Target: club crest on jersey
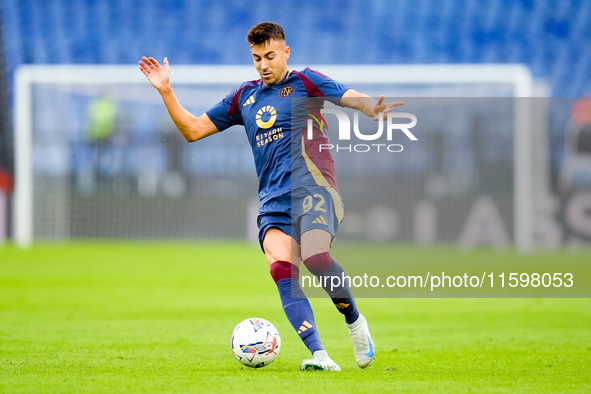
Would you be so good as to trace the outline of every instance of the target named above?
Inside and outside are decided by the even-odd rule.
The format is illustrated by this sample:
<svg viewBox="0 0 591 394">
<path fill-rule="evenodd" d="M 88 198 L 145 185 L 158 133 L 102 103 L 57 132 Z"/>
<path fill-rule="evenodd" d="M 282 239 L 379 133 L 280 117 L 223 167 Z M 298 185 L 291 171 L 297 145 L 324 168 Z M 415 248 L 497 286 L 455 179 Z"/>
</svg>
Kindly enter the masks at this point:
<svg viewBox="0 0 591 394">
<path fill-rule="evenodd" d="M 256 115 L 256 122 L 258 127 L 262 129 L 267 129 L 271 128 L 274 124 L 277 117 L 277 112 L 273 106 L 266 106 L 260 109 L 259 109 Z"/>
<path fill-rule="evenodd" d="M 293 86 L 289 85 L 285 87 L 280 91 L 280 96 L 282 97 L 286 97 L 290 96 L 293 92 L 294 89 Z"/>
</svg>

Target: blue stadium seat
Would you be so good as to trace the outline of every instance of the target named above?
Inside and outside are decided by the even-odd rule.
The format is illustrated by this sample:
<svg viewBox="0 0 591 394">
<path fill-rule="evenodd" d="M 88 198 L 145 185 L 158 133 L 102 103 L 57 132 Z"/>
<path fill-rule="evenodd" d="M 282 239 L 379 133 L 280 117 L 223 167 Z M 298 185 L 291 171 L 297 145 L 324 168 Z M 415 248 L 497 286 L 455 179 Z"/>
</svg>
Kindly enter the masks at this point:
<svg viewBox="0 0 591 394">
<path fill-rule="evenodd" d="M 556 60 L 557 49 L 566 47 L 574 54 L 585 49 L 591 39 L 591 1 L 520 0 L 489 0 L 485 6 L 476 1 L 402 0 L 395 3 L 385 0 L 363 3 L 347 0 L 332 6 L 310 0 L 296 3 L 288 1 L 262 2 L 192 0 L 148 1 L 137 7 L 135 2 L 111 0 L 3 0 L 2 19 L 4 45 L 10 77 L 21 63 L 135 63 L 140 55 L 168 56 L 177 63 L 243 64 L 249 62 L 248 51 L 243 38 L 249 27 L 263 20 L 276 20 L 285 25 L 290 44 L 294 49 L 292 60 L 298 63 L 440 63 L 523 62 L 531 67 L 535 76 L 562 83 L 563 75 L 570 75 L 572 81 L 583 81 L 568 89 L 569 94 L 580 95 L 582 87 L 590 84 L 591 76 L 579 63 L 586 62 L 586 57 L 573 55 L 568 59 Z M 563 85 L 553 85 L 553 93 L 564 92 Z M 573 70 L 581 75 L 572 76 Z"/>
</svg>

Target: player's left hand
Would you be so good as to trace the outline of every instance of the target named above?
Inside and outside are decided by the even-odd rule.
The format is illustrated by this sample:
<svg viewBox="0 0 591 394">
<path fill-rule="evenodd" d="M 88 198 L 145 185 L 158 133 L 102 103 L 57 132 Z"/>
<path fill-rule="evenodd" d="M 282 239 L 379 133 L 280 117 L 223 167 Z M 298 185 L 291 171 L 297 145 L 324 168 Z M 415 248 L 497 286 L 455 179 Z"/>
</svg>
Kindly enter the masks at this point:
<svg viewBox="0 0 591 394">
<path fill-rule="evenodd" d="M 379 114 L 383 112 L 383 120 L 387 120 L 387 114 L 392 111 L 393 107 L 404 105 L 404 101 L 399 101 L 388 103 L 384 103 L 384 95 L 381 95 L 375 105 L 373 110 L 375 115 L 373 119 L 378 122 L 379 118 Z"/>
</svg>

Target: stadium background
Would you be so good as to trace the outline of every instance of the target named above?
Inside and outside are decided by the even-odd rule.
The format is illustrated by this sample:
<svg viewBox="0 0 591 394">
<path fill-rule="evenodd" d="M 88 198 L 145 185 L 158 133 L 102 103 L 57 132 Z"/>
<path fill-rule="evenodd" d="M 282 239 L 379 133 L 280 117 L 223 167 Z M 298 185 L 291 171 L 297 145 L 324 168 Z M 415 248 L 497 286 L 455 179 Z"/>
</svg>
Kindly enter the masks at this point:
<svg viewBox="0 0 591 394">
<path fill-rule="evenodd" d="M 342 317 L 326 299 L 310 298 L 326 348 L 343 369 L 343 374 L 303 374 L 296 369 L 307 353 L 283 314 L 259 247 L 246 243 L 246 208 L 256 197 L 256 182 L 250 150 L 239 129 L 194 145 L 183 142 L 169 122 L 158 95 L 145 80 L 143 86 L 117 93 L 118 116 L 113 116 L 113 102 L 71 88 L 52 90 L 45 86 L 35 86 L 35 240 L 42 240 L 27 250 L 0 246 L 0 392 L 208 392 L 265 391 L 386 392 L 590 392 L 591 386 L 590 298 L 472 298 L 422 299 L 402 297 L 358 298 L 358 304 L 370 321 L 378 355 L 372 369 L 358 369 Z M 574 157 L 566 130 L 573 104 L 590 92 L 591 1 L 548 0 L 264 1 L 0 0 L 1 27 L 0 98 L 0 167 L 13 174 L 13 125 L 14 76 L 18 66 L 34 64 L 123 64 L 135 68 L 141 55 L 168 56 L 172 64 L 253 65 L 243 36 L 254 23 L 271 19 L 285 25 L 294 64 L 408 64 L 519 63 L 527 65 L 552 100 L 546 157 L 557 223 L 563 202 L 571 198 L 558 187 L 565 157 Z M 485 183 L 450 185 L 458 193 L 449 195 L 453 204 L 440 209 L 450 223 L 436 241 L 457 243 L 459 224 L 479 194 L 493 195 L 510 233 L 510 203 L 512 183 L 512 149 L 509 129 L 499 134 L 499 115 L 483 113 L 475 124 L 482 130 L 462 145 L 439 129 L 418 136 L 425 150 L 389 170 L 367 175 L 365 163 L 338 173 L 347 206 L 346 222 L 355 224 L 356 192 L 365 190 L 354 182 L 363 177 L 388 187 L 387 179 L 410 173 L 409 193 L 396 199 L 409 204 L 424 196 L 425 179 L 418 170 L 444 167 L 451 176 L 476 167 Z M 588 265 L 588 250 L 525 255 L 484 248 L 468 253 L 446 245 L 422 248 L 389 242 L 363 249 L 356 243 L 339 242 L 352 235 L 343 230 L 333 256 L 349 270 L 348 257 L 369 266 L 363 259 L 381 253 L 389 274 L 400 268 L 432 263 L 435 270 L 500 268 L 559 267 L 560 271 Z M 282 335 L 282 351 L 274 364 L 259 370 L 242 369 L 229 352 L 229 333 L 240 320 L 259 315 L 275 323 Z M 186 105 L 199 112 L 206 104 L 191 87 L 178 87 Z M 399 233 L 385 240 L 413 240 L 412 228 L 401 214 Z M 11 190 L 10 179 L 0 173 L 0 197 Z M 565 232 L 548 244 L 557 249 L 569 241 Z M 102 128 L 95 118 L 111 120 L 118 126 Z M 583 231 L 572 235 L 576 244 L 590 235 Z M 228 92 L 226 87 L 212 92 L 214 101 Z M 584 170 L 578 180 L 583 193 L 587 183 Z M 138 177 L 139 164 L 153 170 Z M 133 99 L 140 97 L 148 106 L 137 106 Z M 130 237 L 151 242 L 126 242 Z M 185 189 L 176 179 L 185 178 Z"/>
<path fill-rule="evenodd" d="M 153 1 L 62 1 L 2 0 L 2 25 L 5 80 L 0 166 L 13 172 L 13 137 L 10 126 L 15 70 L 25 64 L 136 64 L 141 55 L 149 55 L 161 59 L 167 55 L 172 64 L 250 64 L 250 53 L 244 41 L 245 31 L 261 20 L 275 20 L 284 26 L 292 49 L 291 64 L 443 64 L 516 63 L 528 66 L 545 94 L 554 98 L 549 107 L 546 153 L 550 199 L 552 227 L 542 231 L 541 243 L 550 247 L 586 242 L 591 236 L 588 220 L 572 225 L 562 215 L 574 189 L 561 190 L 560 179 L 566 158 L 578 152 L 576 135 L 569 143 L 568 131 L 572 105 L 591 90 L 591 53 L 585 49 L 590 37 L 591 2 L 585 1 L 444 1 L 344 1 L 329 7 L 317 2 L 274 2 L 272 8 L 263 2 Z M 34 230 L 36 239 L 98 238 L 253 238 L 252 213 L 256 203 L 256 183 L 250 151 L 238 133 L 189 146 L 177 135 L 156 94 L 146 86 L 122 98 L 99 94 L 51 92 L 42 86 L 35 90 L 36 105 L 33 158 L 35 175 Z M 455 133 L 437 129 L 436 118 L 421 150 L 374 171 L 376 166 L 337 158 L 342 166 L 340 179 L 345 188 L 350 183 L 349 218 L 344 224 L 343 237 L 388 241 L 417 241 L 412 215 L 422 216 L 414 203 L 425 198 L 438 201 L 438 234 L 422 236 L 427 242 L 458 242 L 469 210 L 480 197 L 491 194 L 504 225 L 504 235 L 483 244 L 504 244 L 512 237 L 513 149 L 511 132 L 497 115 L 479 114 Z M 369 177 L 375 181 L 366 187 L 391 189 L 400 204 L 389 212 L 356 209 L 364 195 L 355 200 L 356 180 Z M 198 114 L 228 91 L 226 87 L 214 92 L 188 92 L 183 103 Z M 384 218 L 385 235 L 356 231 L 356 227 L 369 227 L 361 217 Z M 591 184 L 583 159 L 583 169 L 572 175 L 580 190 Z M 129 95 L 152 97 L 150 104 L 136 105 Z M 583 153 L 588 158 L 589 148 L 583 137 Z M 435 185 L 435 193 L 424 185 Z M 465 136 L 470 142 L 458 143 Z"/>
</svg>

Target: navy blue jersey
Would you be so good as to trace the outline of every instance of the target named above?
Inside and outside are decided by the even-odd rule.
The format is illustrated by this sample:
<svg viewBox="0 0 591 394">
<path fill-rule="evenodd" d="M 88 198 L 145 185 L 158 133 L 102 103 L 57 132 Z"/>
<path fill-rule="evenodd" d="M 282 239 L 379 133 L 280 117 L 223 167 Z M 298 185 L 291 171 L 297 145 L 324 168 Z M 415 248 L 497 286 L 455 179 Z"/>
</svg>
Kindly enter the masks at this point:
<svg viewBox="0 0 591 394">
<path fill-rule="evenodd" d="M 328 138 L 319 126 L 318 122 L 314 122 L 314 138 L 310 140 L 302 138 L 306 123 L 304 115 L 318 114 L 321 106 L 303 108 L 302 113 L 292 119 L 292 98 L 299 98 L 298 102 L 305 103 L 304 98 L 311 97 L 323 97 L 339 105 L 342 96 L 350 88 L 306 67 L 302 72 L 291 71 L 279 82 L 271 86 L 266 86 L 261 80 L 245 82 L 220 102 L 205 112 L 220 132 L 234 125 L 244 125 L 253 153 L 259 184 L 259 197 L 261 204 L 261 213 L 270 212 L 288 212 L 291 204 L 290 193 L 292 187 L 317 185 L 337 188 L 334 170 L 334 161 L 327 149 L 320 151 L 317 146 L 328 142 Z"/>
</svg>

